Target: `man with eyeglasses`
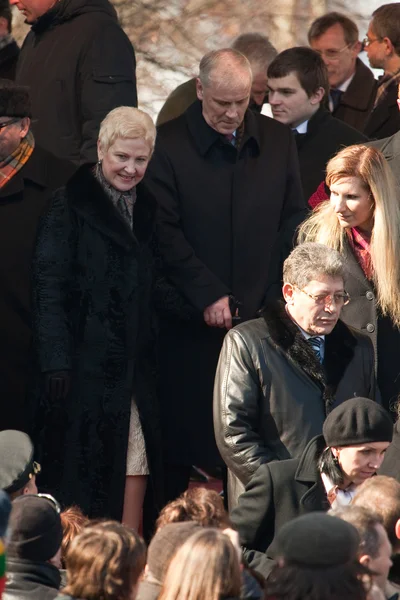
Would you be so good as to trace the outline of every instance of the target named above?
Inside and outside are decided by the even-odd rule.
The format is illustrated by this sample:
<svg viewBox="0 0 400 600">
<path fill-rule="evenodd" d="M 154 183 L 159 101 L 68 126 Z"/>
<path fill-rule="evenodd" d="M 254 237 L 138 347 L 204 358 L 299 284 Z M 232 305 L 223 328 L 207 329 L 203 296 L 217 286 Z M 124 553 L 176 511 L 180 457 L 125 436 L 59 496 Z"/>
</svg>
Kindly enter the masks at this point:
<svg viewBox="0 0 400 600">
<path fill-rule="evenodd" d="M 376 400 L 377 392 L 374 369 L 374 353 L 371 341 L 364 335 L 350 328 L 339 320 L 342 307 L 351 300 L 345 290 L 346 265 L 339 253 L 321 244 L 307 243 L 296 247 L 285 261 L 283 276 L 283 302 L 267 306 L 260 318 L 241 324 L 229 332 L 225 338 L 217 369 L 214 390 L 214 427 L 218 448 L 229 470 L 229 504 L 233 508 L 239 495 L 259 466 L 263 463 L 300 456 L 311 438 L 321 433 L 325 417 L 336 406 L 351 397 L 360 395 Z"/>
<path fill-rule="evenodd" d="M 46 209 L 53 191 L 65 183 L 74 170 L 70 165 L 54 157 L 36 145 L 34 136 L 31 130 L 31 116 L 30 99 L 27 89 L 6 80 L 0 80 L 0 362 L 0 374 L 2 407 L 0 419 L 0 429 L 16 429 L 30 434 L 35 417 L 34 408 L 26 398 L 33 365 L 31 353 L 32 341 L 30 300 L 31 296 L 31 263 L 39 218 Z"/>
<path fill-rule="evenodd" d="M 364 131 L 366 122 L 373 107 L 376 91 L 376 83 L 373 74 L 357 56 L 363 47 L 359 41 L 359 32 L 356 24 L 346 16 L 337 12 L 330 12 L 320 17 L 313 22 L 308 32 L 308 40 L 311 47 L 320 53 L 327 67 L 330 87 L 330 95 L 329 104 L 332 115 L 360 131 Z"/>
<path fill-rule="evenodd" d="M 393 135 L 400 130 L 400 117 L 397 105 L 397 92 L 400 81 L 400 3 L 397 2 L 381 6 L 373 12 L 367 35 L 364 41 L 364 46 L 366 50 L 371 67 L 385 70 L 383 76 L 379 78 L 378 87 L 373 109 L 366 125 L 365 132 L 367 136 L 373 139 L 381 139 Z"/>
</svg>

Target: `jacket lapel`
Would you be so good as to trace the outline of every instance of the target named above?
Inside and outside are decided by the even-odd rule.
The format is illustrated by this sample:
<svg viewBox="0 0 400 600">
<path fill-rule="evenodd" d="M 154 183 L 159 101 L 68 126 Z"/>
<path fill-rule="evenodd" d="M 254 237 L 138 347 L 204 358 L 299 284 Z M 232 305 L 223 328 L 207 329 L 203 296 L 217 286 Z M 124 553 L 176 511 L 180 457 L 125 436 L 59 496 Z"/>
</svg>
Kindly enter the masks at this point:
<svg viewBox="0 0 400 600">
<path fill-rule="evenodd" d="M 322 434 L 313 438 L 307 445 L 300 459 L 298 467 L 295 476 L 296 481 L 302 482 L 310 485 L 310 487 L 300 499 L 300 505 L 305 512 L 309 512 L 321 510 L 328 510 L 329 505 L 326 494 L 318 468 L 318 460 L 326 445 L 325 441 Z"/>
</svg>

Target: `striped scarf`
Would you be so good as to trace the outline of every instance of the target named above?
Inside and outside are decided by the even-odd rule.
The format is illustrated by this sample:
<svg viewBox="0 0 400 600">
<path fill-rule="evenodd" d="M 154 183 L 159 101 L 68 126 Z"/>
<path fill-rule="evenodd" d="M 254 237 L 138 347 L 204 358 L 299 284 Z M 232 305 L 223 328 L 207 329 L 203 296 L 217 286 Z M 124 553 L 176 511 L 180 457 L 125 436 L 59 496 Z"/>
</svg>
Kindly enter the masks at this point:
<svg viewBox="0 0 400 600">
<path fill-rule="evenodd" d="M 15 151 L 9 155 L 6 159 L 0 162 L 0 189 L 2 189 L 11 179 L 28 161 L 33 151 L 35 143 L 33 135 L 30 130 L 27 135 L 23 139 Z"/>
<path fill-rule="evenodd" d="M 379 79 L 377 92 L 374 104 L 374 110 L 379 103 L 383 101 L 386 96 L 388 88 L 393 84 L 400 84 L 400 70 L 399 70 L 393 74 L 387 74 L 383 76 Z"/>
</svg>

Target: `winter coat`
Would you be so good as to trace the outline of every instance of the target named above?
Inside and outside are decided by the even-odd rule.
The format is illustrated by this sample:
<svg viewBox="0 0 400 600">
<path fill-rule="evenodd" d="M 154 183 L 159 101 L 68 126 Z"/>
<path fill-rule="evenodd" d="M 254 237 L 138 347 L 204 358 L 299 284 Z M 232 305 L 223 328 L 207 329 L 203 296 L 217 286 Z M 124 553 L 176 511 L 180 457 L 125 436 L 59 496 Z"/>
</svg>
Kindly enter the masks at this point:
<svg viewBox="0 0 400 600">
<path fill-rule="evenodd" d="M 32 372 L 31 265 L 39 218 L 47 210 L 53 191 L 64 184 L 74 171 L 73 166 L 54 157 L 36 145 L 30 158 L 20 171 L 0 190 L 0 374 L 2 406 L 0 421 L 0 429 L 16 429 L 31 433 L 31 426 L 34 419 L 34 406 L 26 398 Z"/>
<path fill-rule="evenodd" d="M 261 463 L 283 460 L 301 455 L 310 439 L 322 433 L 322 426 L 327 414 L 340 403 L 357 395 L 374 399 L 377 394 L 374 371 L 374 356 L 372 344 L 367 337 L 347 327 L 340 321 L 325 339 L 324 361 L 322 365 L 296 325 L 287 314 L 283 304 L 264 309 L 264 317 L 239 325 L 229 332 L 225 338 L 215 378 L 214 399 L 214 426 L 217 443 L 222 457 L 229 468 L 231 482 L 229 498 L 231 507 L 235 505 L 238 495 L 249 481 Z"/>
<path fill-rule="evenodd" d="M 150 245 L 153 233 L 155 202 L 142 183 L 138 185 L 133 214 L 133 231 L 123 218 L 93 174 L 91 164 L 81 167 L 65 187 L 56 193 L 49 211 L 41 221 L 34 262 L 34 296 L 33 307 L 39 371 L 43 375 L 52 371 L 68 371 L 72 377 L 68 398 L 60 404 L 49 406 L 42 401 L 42 430 L 38 431 L 36 438 L 42 454 L 41 488 L 46 487 L 65 505 L 78 504 L 88 516 L 121 519 L 126 470 L 126 459 L 132 395 L 136 403 L 144 435 L 150 471 L 154 487 L 161 484 L 161 476 L 157 469 L 160 455 L 157 409 L 153 386 L 155 382 L 154 361 L 154 331 L 151 306 L 152 275 Z"/>
<path fill-rule="evenodd" d="M 119 106 L 137 106 L 134 50 L 131 43 L 118 22 L 116 11 L 108 0 L 61 0 L 34 23 L 22 46 L 18 64 L 16 82 L 30 87 L 33 119 L 33 129 L 37 140 L 43 147 L 56 155 L 70 160 L 77 164 L 97 161 L 96 147 L 100 123 L 109 111 Z"/>
<path fill-rule="evenodd" d="M 397 103 L 398 83 L 394 82 L 389 85 L 383 98 L 378 103 L 371 113 L 365 127 L 364 132 L 370 139 L 381 139 L 395 134 L 400 128 L 400 115 Z"/>
<path fill-rule="evenodd" d="M 390 445 L 385 454 L 383 462 L 378 472 L 379 475 L 383 475 L 395 478 L 396 480 L 400 482 L 400 465 L 399 461 L 400 445 L 400 420 L 397 420 L 394 426 L 393 437 L 392 441 Z"/>
<path fill-rule="evenodd" d="M 15 79 L 17 63 L 20 51 L 19 47 L 13 39 L 9 44 L 0 49 L 0 78 L 13 80 Z"/>
<path fill-rule="evenodd" d="M 277 557 L 277 552 L 274 541 L 276 534 L 285 523 L 303 514 L 315 511 L 326 511 L 330 508 L 323 483 L 318 470 L 318 460 L 326 445 L 322 435 L 311 439 L 300 457 L 282 461 L 261 464 L 249 482 L 244 493 L 240 496 L 238 505 L 230 514 L 233 526 L 237 529 L 244 552 L 244 557 L 250 567 L 267 578 Z"/>
<path fill-rule="evenodd" d="M 301 177 L 303 188 L 304 197 L 307 199 L 313 194 L 325 176 L 326 166 L 329 160 L 340 150 L 344 147 L 365 142 L 367 141 L 367 137 L 340 120 L 333 117 L 330 112 L 321 106 L 318 111 L 312 116 L 308 123 L 307 134 L 296 136 L 296 143 L 298 151 Z"/>
<path fill-rule="evenodd" d="M 205 308 L 223 296 L 233 294 L 241 304 L 240 311 L 242 319 L 253 318 L 261 307 L 266 288 L 270 250 L 279 229 L 286 218 L 304 208 L 294 139 L 290 130 L 282 124 L 248 110 L 245 115 L 243 139 L 238 150 L 207 124 L 202 115 L 202 104 L 197 101 L 180 117 L 163 125 L 159 129 L 154 156 L 149 166 L 150 184 L 158 204 L 158 234 L 164 277 L 174 292 L 159 302 L 160 326 L 160 353 L 163 358 L 160 365 L 160 396 L 167 463 L 201 465 L 214 464 L 220 459 L 216 448 L 212 420 L 212 399 L 214 375 L 225 331 L 205 324 L 203 314 Z"/>
<path fill-rule="evenodd" d="M 49 563 L 13 558 L 7 558 L 6 577 L 6 585 L 2 597 L 3 600 L 52 600 L 57 597 L 60 584 L 60 575 L 58 569 Z"/>
<path fill-rule="evenodd" d="M 332 113 L 334 117 L 343 121 L 350 126 L 368 135 L 365 131 L 365 125 L 372 110 L 376 94 L 377 83 L 371 70 L 357 57 L 355 74 L 346 91 L 342 94 L 338 105 Z"/>
</svg>

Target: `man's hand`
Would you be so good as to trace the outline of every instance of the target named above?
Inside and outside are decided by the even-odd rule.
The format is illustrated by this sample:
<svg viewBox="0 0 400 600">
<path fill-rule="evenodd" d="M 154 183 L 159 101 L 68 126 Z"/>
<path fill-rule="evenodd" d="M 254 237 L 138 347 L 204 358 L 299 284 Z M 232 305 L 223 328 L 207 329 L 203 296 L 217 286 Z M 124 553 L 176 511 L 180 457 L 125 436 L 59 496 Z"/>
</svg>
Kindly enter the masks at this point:
<svg viewBox="0 0 400 600">
<path fill-rule="evenodd" d="M 207 325 L 211 327 L 216 327 L 225 328 L 228 330 L 232 328 L 232 317 L 231 312 L 229 306 L 229 296 L 224 296 L 204 310 L 204 319 Z"/>
</svg>

